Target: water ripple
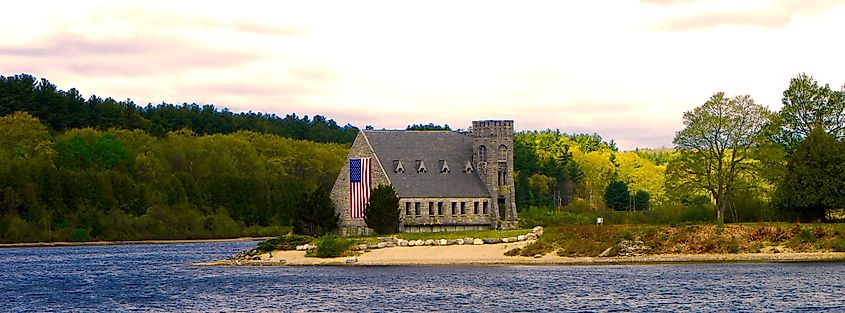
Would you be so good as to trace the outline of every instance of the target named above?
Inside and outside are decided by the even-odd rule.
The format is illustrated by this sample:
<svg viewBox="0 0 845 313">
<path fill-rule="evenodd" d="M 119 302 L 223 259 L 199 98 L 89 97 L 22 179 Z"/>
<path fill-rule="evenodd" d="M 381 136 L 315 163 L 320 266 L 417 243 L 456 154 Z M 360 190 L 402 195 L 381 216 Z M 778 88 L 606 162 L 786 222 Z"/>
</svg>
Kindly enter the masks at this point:
<svg viewBox="0 0 845 313">
<path fill-rule="evenodd" d="M 554 311 L 617 312 L 824 311 L 845 311 L 845 263 L 762 264 L 715 264 L 539 267 L 533 266 L 499 267 L 244 267 L 211 268 L 189 266 L 193 262 L 223 258 L 255 245 L 251 243 L 196 243 L 188 244 L 32 248 L 0 249 L 0 311 L 77 312 L 106 311 L 137 312 L 207 311 L 308 312 L 545 312 Z"/>
</svg>

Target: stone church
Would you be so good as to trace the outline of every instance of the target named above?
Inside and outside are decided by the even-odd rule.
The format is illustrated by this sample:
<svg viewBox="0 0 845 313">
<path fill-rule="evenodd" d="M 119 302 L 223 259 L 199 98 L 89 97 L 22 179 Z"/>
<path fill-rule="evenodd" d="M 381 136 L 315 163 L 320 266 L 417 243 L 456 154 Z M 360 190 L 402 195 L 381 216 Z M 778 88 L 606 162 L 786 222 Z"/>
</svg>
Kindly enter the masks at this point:
<svg viewBox="0 0 845 313">
<path fill-rule="evenodd" d="M 371 234 L 371 230 L 367 228 L 363 218 L 363 204 L 367 202 L 370 190 L 380 185 L 392 185 L 400 199 L 400 232 L 426 232 L 516 228 L 517 220 L 513 175 L 513 120 L 486 120 L 473 122 L 469 132 L 443 131 L 366 130 L 360 131 L 351 148 L 347 160 L 332 189 L 331 198 L 340 216 L 340 234 L 345 236 Z"/>
</svg>

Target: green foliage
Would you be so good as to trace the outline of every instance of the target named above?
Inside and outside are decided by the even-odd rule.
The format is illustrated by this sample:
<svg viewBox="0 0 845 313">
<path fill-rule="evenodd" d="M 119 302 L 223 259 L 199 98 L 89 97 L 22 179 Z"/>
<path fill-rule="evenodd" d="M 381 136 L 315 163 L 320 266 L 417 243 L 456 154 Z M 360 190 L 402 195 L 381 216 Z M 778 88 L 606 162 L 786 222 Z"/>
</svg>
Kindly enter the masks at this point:
<svg viewBox="0 0 845 313">
<path fill-rule="evenodd" d="M 772 139 L 786 147 L 788 151 L 792 151 L 815 129 L 830 135 L 837 140 L 845 139 L 845 90 L 837 91 L 833 90 L 826 84 L 822 87 L 813 77 L 802 73 L 791 80 L 788 88 L 783 92 L 782 107 L 775 124 L 779 128 Z"/>
<path fill-rule="evenodd" d="M 648 210 L 649 208 L 649 204 L 650 196 L 648 192 L 640 190 L 635 193 L 634 198 L 634 209 L 639 210 Z"/>
<path fill-rule="evenodd" d="M 0 132 L 18 141 L 0 141 L 3 152 L 26 146 L 12 153 L 0 153 L 0 215 L 4 227 L 0 229 L 0 242 L 96 240 L 189 239 L 249 236 L 268 236 L 286 233 L 296 218 L 293 210 L 306 194 L 302 192 L 333 183 L 345 159 L 348 146 L 293 140 L 272 135 L 247 132 L 199 136 L 190 131 L 180 131 L 158 138 L 139 130 L 120 130 L 72 129 L 51 136 L 36 119 L 24 113 L 0 116 Z M 83 238 L 77 229 L 84 229 L 89 238 Z M 31 131 L 19 131 L 20 126 Z"/>
<path fill-rule="evenodd" d="M 315 243 L 317 247 L 314 251 L 314 256 L 322 258 L 330 258 L 344 256 L 355 242 L 349 239 L 334 236 L 333 234 L 329 234 L 317 239 Z"/>
<path fill-rule="evenodd" d="M 398 232 L 400 214 L 399 207 L 399 199 L 394 189 L 388 185 L 380 185 L 372 191 L 370 201 L 365 208 L 364 216 L 364 220 L 367 226 L 372 229 L 378 234 L 392 234 Z"/>
<path fill-rule="evenodd" d="M 687 185 L 693 189 L 710 193 L 716 203 L 717 220 L 722 223 L 729 196 L 741 187 L 737 182 L 739 177 L 754 174 L 757 170 L 756 163 L 749 159 L 752 151 L 764 141 L 763 130 L 770 114 L 766 108 L 755 103 L 749 96 L 725 97 L 724 93 L 718 92 L 702 105 L 689 112 L 685 112 L 683 117 L 685 128 L 677 133 L 673 141 L 680 155 L 669 164 L 670 180 L 674 180 L 673 185 Z"/>
<path fill-rule="evenodd" d="M 282 117 L 271 114 L 248 112 L 234 113 L 225 108 L 221 110 L 211 105 L 186 104 L 176 105 L 164 103 L 154 106 L 141 107 L 130 100 L 118 101 L 111 98 L 104 99 L 93 95 L 87 100 L 82 98 L 79 91 L 72 89 L 67 91 L 59 90 L 46 79 L 39 79 L 27 74 L 6 77 L 0 75 L 0 117 L 17 111 L 27 112 L 45 123 L 50 130 L 57 132 L 78 128 L 93 128 L 104 130 L 113 128 L 126 129 L 138 129 L 159 136 L 185 128 L 201 135 L 233 133 L 239 131 L 251 131 L 296 139 L 351 144 L 359 130 L 351 125 L 340 126 L 335 121 L 319 115 L 310 118 L 306 116 L 301 118 L 292 113 Z"/>
<path fill-rule="evenodd" d="M 624 182 L 616 180 L 610 183 L 605 190 L 604 197 L 606 205 L 609 209 L 618 210 L 626 210 L 629 208 L 630 198 L 630 194 L 627 186 Z"/>
<path fill-rule="evenodd" d="M 788 160 L 787 170 L 783 180 L 779 186 L 775 196 L 775 206 L 790 216 L 803 221 L 818 221 L 826 219 L 826 210 L 845 208 L 845 197 L 842 196 L 842 192 L 845 188 L 845 143 L 838 141 L 832 136 L 819 129 L 809 134 L 806 140 L 800 143 Z"/>
<path fill-rule="evenodd" d="M 427 124 L 418 124 L 408 125 L 405 130 L 427 131 L 441 131 L 439 130 L 447 131 L 451 130 L 451 129 L 448 124 L 444 124 L 443 126 L 434 124 L 435 123 L 431 123 Z"/>
<path fill-rule="evenodd" d="M 316 237 L 333 232 L 338 228 L 339 216 L 336 212 L 328 191 L 322 187 L 318 187 L 310 196 L 304 197 L 295 210 L 295 217 L 292 230 L 296 233 Z"/>
<path fill-rule="evenodd" d="M 286 234 L 286 235 L 269 239 L 262 241 L 257 244 L 256 250 L 261 253 L 277 250 L 295 250 L 297 246 L 306 244 L 311 243 L 314 239 L 314 237 L 302 235 L 290 234 Z"/>
</svg>

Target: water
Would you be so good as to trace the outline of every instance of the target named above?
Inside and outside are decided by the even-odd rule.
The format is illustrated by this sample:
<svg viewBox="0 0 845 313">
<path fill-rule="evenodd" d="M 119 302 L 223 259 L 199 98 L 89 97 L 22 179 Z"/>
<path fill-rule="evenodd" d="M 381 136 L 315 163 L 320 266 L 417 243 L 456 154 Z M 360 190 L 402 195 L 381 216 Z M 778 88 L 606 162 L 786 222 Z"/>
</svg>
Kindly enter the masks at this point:
<svg viewBox="0 0 845 313">
<path fill-rule="evenodd" d="M 43 311 L 196 311 L 371 312 L 422 311 L 478 312 L 631 311 L 699 312 L 704 311 L 845 311 L 845 263 L 757 264 L 690 264 L 680 265 L 512 267 L 192 267 L 190 263 L 225 258 L 235 252 L 254 247 L 254 242 L 30 248 L 0 249 L 0 312 Z"/>
</svg>

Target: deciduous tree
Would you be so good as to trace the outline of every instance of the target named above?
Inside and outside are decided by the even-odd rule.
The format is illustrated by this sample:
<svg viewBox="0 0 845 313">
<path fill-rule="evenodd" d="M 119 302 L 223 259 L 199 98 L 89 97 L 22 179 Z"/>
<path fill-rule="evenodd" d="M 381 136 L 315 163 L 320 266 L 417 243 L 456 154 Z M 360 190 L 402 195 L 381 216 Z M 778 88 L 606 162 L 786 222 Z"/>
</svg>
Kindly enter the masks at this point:
<svg viewBox="0 0 845 313">
<path fill-rule="evenodd" d="M 724 213 L 728 196 L 738 188 L 737 179 L 740 175 L 752 174 L 756 169 L 755 162 L 749 158 L 750 152 L 764 140 L 761 131 L 768 121 L 770 113 L 766 108 L 755 103 L 750 96 L 725 97 L 724 93 L 718 92 L 702 105 L 689 112 L 684 112 L 683 119 L 685 128 L 677 133 L 673 141 L 679 153 L 678 158 L 669 164 L 678 175 L 673 175 L 674 179 L 681 180 L 675 183 L 685 184 L 694 189 L 707 191 L 715 201 L 718 222 L 724 222 Z"/>
</svg>

